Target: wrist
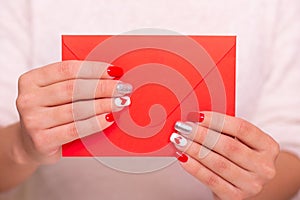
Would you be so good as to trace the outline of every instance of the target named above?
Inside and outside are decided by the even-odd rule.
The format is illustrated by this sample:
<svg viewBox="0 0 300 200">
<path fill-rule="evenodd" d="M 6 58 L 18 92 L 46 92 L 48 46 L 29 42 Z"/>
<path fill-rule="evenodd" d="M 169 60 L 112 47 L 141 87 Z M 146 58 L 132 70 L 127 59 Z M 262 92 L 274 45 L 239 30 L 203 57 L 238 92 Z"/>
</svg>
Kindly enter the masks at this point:
<svg viewBox="0 0 300 200">
<path fill-rule="evenodd" d="M 22 131 L 20 123 L 17 123 L 7 128 L 11 128 L 11 134 L 14 135 L 12 141 L 11 150 L 9 155 L 12 161 L 13 162 L 18 165 L 22 165 L 31 166 L 34 168 L 38 167 L 40 164 L 32 158 L 32 157 L 29 152 L 30 152 L 26 146 L 27 143 L 28 145 L 28 142 L 24 141 L 27 139 L 26 138 L 22 136 Z"/>
</svg>

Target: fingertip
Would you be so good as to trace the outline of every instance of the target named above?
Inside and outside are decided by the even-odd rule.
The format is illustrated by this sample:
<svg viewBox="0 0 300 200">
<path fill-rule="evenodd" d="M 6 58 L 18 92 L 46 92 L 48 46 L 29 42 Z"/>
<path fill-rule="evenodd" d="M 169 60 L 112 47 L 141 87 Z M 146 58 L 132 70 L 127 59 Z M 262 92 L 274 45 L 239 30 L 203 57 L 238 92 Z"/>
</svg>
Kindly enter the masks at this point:
<svg viewBox="0 0 300 200">
<path fill-rule="evenodd" d="M 129 106 L 131 104 L 131 100 L 129 96 L 122 96 L 120 97 L 114 98 L 114 105 L 119 108 L 123 108 Z"/>
<path fill-rule="evenodd" d="M 187 155 L 183 153 L 176 152 L 177 156 L 178 154 L 177 160 L 181 162 L 179 163 L 186 163 L 188 160 L 189 159 Z"/>
<path fill-rule="evenodd" d="M 118 81 L 115 87 L 114 96 L 122 96 L 132 93 L 133 89 L 133 86 L 131 84 L 120 81 Z"/>
<path fill-rule="evenodd" d="M 111 112 L 105 115 L 105 117 L 106 121 L 109 122 L 114 122 L 114 117 L 112 113 Z"/>
<path fill-rule="evenodd" d="M 206 115 L 204 114 L 208 112 L 190 112 L 187 117 L 187 120 L 191 122 L 202 123 L 204 120 Z"/>
<path fill-rule="evenodd" d="M 107 68 L 107 73 L 110 77 L 115 78 L 121 78 L 119 77 L 123 76 L 124 72 L 122 68 L 117 66 L 111 65 Z"/>
</svg>

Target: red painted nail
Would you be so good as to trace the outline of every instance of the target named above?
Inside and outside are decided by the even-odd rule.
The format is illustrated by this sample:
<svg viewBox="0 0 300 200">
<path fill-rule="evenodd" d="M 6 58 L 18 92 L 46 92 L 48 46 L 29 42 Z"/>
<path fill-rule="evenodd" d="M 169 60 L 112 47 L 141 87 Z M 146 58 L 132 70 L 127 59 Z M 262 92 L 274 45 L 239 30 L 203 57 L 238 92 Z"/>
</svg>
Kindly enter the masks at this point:
<svg viewBox="0 0 300 200">
<path fill-rule="evenodd" d="M 186 155 L 183 153 L 181 154 L 177 152 L 177 154 L 180 156 L 177 158 L 180 162 L 184 163 L 188 161 L 188 159 L 187 155 Z"/>
<path fill-rule="evenodd" d="M 206 116 L 202 113 L 194 112 L 190 112 L 187 117 L 187 120 L 193 122 L 203 122 L 203 121 L 205 117 Z"/>
<path fill-rule="evenodd" d="M 108 113 L 105 117 L 106 121 L 109 122 L 113 122 L 114 120 L 113 114 L 112 113 Z"/>
<path fill-rule="evenodd" d="M 115 66 L 110 66 L 107 68 L 107 72 L 109 76 L 114 77 L 121 77 L 124 73 L 123 74 L 123 69 L 119 67 Z"/>
<path fill-rule="evenodd" d="M 199 113 L 199 120 L 198 118 L 199 122 L 203 122 L 203 121 L 205 117 L 206 116 L 202 113 Z"/>
</svg>

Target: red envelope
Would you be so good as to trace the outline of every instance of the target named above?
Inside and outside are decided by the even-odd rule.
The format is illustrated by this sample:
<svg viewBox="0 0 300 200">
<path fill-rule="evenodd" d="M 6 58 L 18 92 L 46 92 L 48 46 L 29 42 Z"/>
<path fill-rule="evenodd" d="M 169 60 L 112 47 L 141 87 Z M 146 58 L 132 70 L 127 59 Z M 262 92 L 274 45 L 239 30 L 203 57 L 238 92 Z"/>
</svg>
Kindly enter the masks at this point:
<svg viewBox="0 0 300 200">
<path fill-rule="evenodd" d="M 119 80 L 133 84 L 134 92 L 130 95 L 132 104 L 120 112 L 114 113 L 115 123 L 110 127 L 101 132 L 74 141 L 63 146 L 62 151 L 63 156 L 174 156 L 175 150 L 168 140 L 174 129 L 175 121 L 186 121 L 191 112 L 199 112 L 205 110 L 210 110 L 235 115 L 235 74 L 236 36 L 165 36 L 143 35 L 122 35 L 118 36 L 62 36 L 62 60 L 86 60 L 107 62 L 123 68 L 124 76 Z"/>
</svg>

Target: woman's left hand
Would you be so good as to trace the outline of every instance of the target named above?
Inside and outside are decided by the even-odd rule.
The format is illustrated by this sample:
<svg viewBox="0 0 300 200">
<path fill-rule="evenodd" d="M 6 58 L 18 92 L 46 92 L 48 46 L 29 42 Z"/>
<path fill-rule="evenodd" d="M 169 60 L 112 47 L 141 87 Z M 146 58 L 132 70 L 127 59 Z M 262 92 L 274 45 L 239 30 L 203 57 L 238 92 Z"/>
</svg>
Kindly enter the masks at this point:
<svg viewBox="0 0 300 200">
<path fill-rule="evenodd" d="M 199 123 L 189 122 L 177 122 L 175 128 L 178 132 L 171 135 L 170 140 L 174 143 L 176 148 L 185 153 L 180 153 L 179 159 L 184 169 L 189 173 L 209 187 L 214 194 L 215 199 L 229 200 L 236 199 L 243 199 L 251 197 L 259 193 L 265 184 L 275 176 L 275 161 L 279 152 L 279 145 L 268 135 L 252 124 L 242 119 L 213 112 L 204 112 L 199 114 L 198 119 Z"/>
</svg>

